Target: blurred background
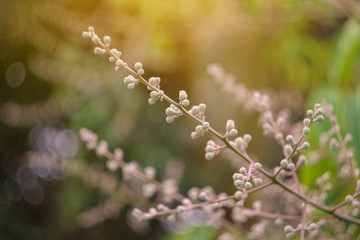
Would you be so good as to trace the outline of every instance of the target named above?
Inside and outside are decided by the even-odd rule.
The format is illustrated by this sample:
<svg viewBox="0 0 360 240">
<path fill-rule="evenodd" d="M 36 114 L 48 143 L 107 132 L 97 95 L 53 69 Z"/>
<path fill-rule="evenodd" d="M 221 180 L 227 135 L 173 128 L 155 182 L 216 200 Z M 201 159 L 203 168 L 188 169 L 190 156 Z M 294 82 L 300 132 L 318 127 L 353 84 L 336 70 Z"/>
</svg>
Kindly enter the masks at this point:
<svg viewBox="0 0 360 240">
<path fill-rule="evenodd" d="M 250 133 L 254 139 L 248 151 L 270 168 L 281 160 L 281 150 L 273 140 L 262 136 L 262 131 L 257 122 L 258 115 L 247 111 L 234 100 L 235 96 L 221 90 L 206 72 L 206 66 L 211 63 L 220 63 L 226 71 L 234 75 L 238 83 L 243 83 L 250 89 L 268 93 L 273 99 L 275 112 L 282 108 L 289 108 L 293 113 L 291 118 L 294 122 L 302 119 L 307 108 L 324 98 L 334 104 L 337 117 L 342 126 L 342 133 L 351 132 L 354 138 L 353 146 L 360 151 L 360 91 L 359 87 L 360 63 L 360 5 L 358 1 L 318 0 L 174 0 L 170 1 L 150 0 L 23 0 L 11 1 L 1 0 L 0 8 L 0 239 L 196 239 L 213 239 L 216 235 L 213 229 L 199 228 L 183 232 L 165 231 L 156 220 L 149 230 L 140 232 L 128 225 L 127 217 L 129 206 L 113 200 L 112 191 L 105 191 L 78 175 L 82 170 L 102 175 L 104 161 L 85 149 L 78 136 L 80 127 L 89 128 L 108 141 L 111 149 L 119 147 L 125 151 L 125 161 L 137 161 L 141 167 L 154 166 L 162 177 L 169 161 L 185 167 L 179 189 L 183 193 L 192 186 L 203 187 L 210 184 L 218 192 L 232 193 L 234 189 L 231 178 L 234 169 L 221 157 L 209 162 L 203 158 L 207 137 L 194 141 L 189 137 L 195 126 L 187 119 L 179 119 L 170 125 L 165 122 L 165 104 L 147 105 L 148 91 L 141 86 L 130 92 L 123 83 L 124 72 L 117 73 L 104 57 L 94 56 L 92 43 L 80 35 L 92 25 L 99 36 L 112 36 L 112 45 L 123 52 L 123 59 L 131 65 L 139 60 L 143 63 L 146 77 L 159 76 L 162 80 L 162 87 L 169 96 L 177 98 L 179 90 L 187 90 L 191 104 L 207 103 L 207 119 L 216 129 L 223 130 L 227 119 L 234 119 L 241 134 Z M 319 168 L 308 168 L 300 177 L 310 183 L 324 172 L 324 166 L 335 168 L 329 159 L 325 159 Z M 315 147 L 321 131 L 328 129 L 329 123 L 316 127 L 309 137 Z M 108 214 L 95 212 L 99 205 L 111 205 Z M 109 181 L 121 179 L 120 174 L 110 174 Z M 79 171 L 60 171 L 61 166 Z"/>
</svg>

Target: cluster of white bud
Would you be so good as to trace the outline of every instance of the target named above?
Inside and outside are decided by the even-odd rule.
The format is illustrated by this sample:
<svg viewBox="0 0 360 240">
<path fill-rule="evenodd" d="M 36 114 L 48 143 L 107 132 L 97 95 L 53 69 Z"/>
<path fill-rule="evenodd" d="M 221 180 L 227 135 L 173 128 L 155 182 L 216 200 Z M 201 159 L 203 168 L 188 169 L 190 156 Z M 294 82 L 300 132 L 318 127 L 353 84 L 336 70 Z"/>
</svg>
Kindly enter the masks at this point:
<svg viewBox="0 0 360 240">
<path fill-rule="evenodd" d="M 116 148 L 114 151 L 114 159 L 111 159 L 107 160 L 106 164 L 107 168 L 111 171 L 115 171 L 120 167 L 119 163 L 121 162 L 119 161 L 123 161 L 124 155 L 123 150 L 119 148 Z"/>
<path fill-rule="evenodd" d="M 100 38 L 95 34 L 94 29 L 91 25 L 88 29 L 88 33 L 87 31 L 83 31 L 82 36 L 85 38 L 91 38 L 91 39 L 95 45 L 98 45 L 100 42 Z"/>
<path fill-rule="evenodd" d="M 246 190 L 250 190 L 253 186 L 251 182 L 249 181 L 252 179 L 254 184 L 257 186 L 261 185 L 263 181 L 261 180 L 263 179 L 255 177 L 252 173 L 252 168 L 249 174 L 247 170 L 245 167 L 241 167 L 238 173 L 234 173 L 233 176 L 233 180 L 235 187 L 239 190 L 245 188 Z M 261 168 L 261 164 L 257 164 L 255 168 L 259 169 Z"/>
<path fill-rule="evenodd" d="M 128 163 L 122 168 L 122 175 L 124 179 L 124 180 L 128 180 L 132 179 L 135 174 L 139 171 L 138 168 L 138 163 L 133 161 Z"/>
<path fill-rule="evenodd" d="M 165 112 L 167 116 L 166 119 L 167 122 L 170 123 L 174 122 L 175 119 L 182 115 L 182 111 L 175 106 L 176 105 L 170 104 L 170 107 L 166 108 Z"/>
<path fill-rule="evenodd" d="M 347 195 L 345 198 L 345 203 L 350 204 L 352 205 L 353 209 L 351 213 L 351 215 L 355 217 L 359 215 L 360 209 L 359 210 L 360 204 L 360 202 L 351 195 Z"/>
<path fill-rule="evenodd" d="M 127 66 L 127 62 L 126 64 L 123 60 L 119 59 L 117 61 L 116 59 L 115 66 L 116 64 L 115 69 L 116 72 L 121 71 L 119 70 Z"/>
<path fill-rule="evenodd" d="M 232 120 L 227 120 L 226 127 L 226 136 L 231 136 L 233 137 L 237 135 L 238 133 L 237 129 L 235 127 L 235 122 Z"/>
<path fill-rule="evenodd" d="M 191 133 L 191 138 L 193 139 L 197 139 L 201 136 L 203 136 L 205 132 L 207 132 L 210 126 L 211 125 L 207 122 L 205 121 L 201 124 L 203 125 L 198 125 L 195 127 L 195 131 Z"/>
<path fill-rule="evenodd" d="M 155 185 L 151 183 L 147 183 L 142 186 L 142 193 L 144 197 L 149 198 L 150 198 L 156 193 L 157 189 Z"/>
<path fill-rule="evenodd" d="M 164 203 L 169 203 L 173 201 L 173 197 L 178 191 L 177 181 L 174 179 L 170 178 L 168 179 L 167 179 L 162 182 L 163 190 L 163 194 L 162 199 Z"/>
<path fill-rule="evenodd" d="M 203 103 L 199 104 L 198 106 L 196 105 L 191 108 L 191 110 L 189 110 L 189 113 L 203 120 L 205 117 L 205 115 L 206 105 Z"/>
<path fill-rule="evenodd" d="M 127 88 L 131 90 L 134 89 L 135 85 L 140 81 L 133 76 L 134 75 L 130 75 L 124 78 L 124 83 L 127 87 Z"/>
<path fill-rule="evenodd" d="M 188 96 L 186 92 L 187 91 L 182 90 L 180 91 L 179 92 L 179 96 L 180 104 L 185 107 L 189 106 L 190 103 L 188 99 L 187 100 Z"/>
<path fill-rule="evenodd" d="M 315 122 L 320 122 L 324 121 L 324 118 L 322 114 L 323 114 L 323 109 L 320 104 L 316 103 L 315 106 L 315 112 L 314 112 L 312 117 L 314 117 L 312 118 L 316 117 L 314 121 Z"/>
<path fill-rule="evenodd" d="M 135 70 L 136 70 L 139 75 L 143 75 L 144 73 L 143 66 L 141 62 L 136 62 L 134 65 Z"/>
<path fill-rule="evenodd" d="M 247 134 L 246 134 L 242 137 L 238 137 L 233 141 L 230 142 L 231 145 L 236 148 L 240 150 L 241 151 L 245 151 L 245 150 L 248 146 L 248 145 L 250 142 L 252 138 L 251 135 Z"/>
<path fill-rule="evenodd" d="M 153 86 L 158 89 L 160 88 L 160 84 L 161 80 L 159 77 L 152 77 L 150 78 L 149 78 L 148 82 Z M 153 89 L 148 87 L 148 90 L 152 90 Z"/>
<path fill-rule="evenodd" d="M 148 103 L 151 105 L 155 104 L 158 101 L 162 101 L 164 95 L 164 91 L 160 90 L 156 91 L 155 90 L 150 92 L 150 98 L 148 99 Z"/>
<path fill-rule="evenodd" d="M 207 160 L 211 160 L 212 159 L 218 154 L 219 154 L 220 150 L 220 146 L 215 143 L 214 141 L 210 140 L 207 142 L 207 146 L 205 148 L 205 157 Z"/>
<path fill-rule="evenodd" d="M 82 141 L 86 142 L 86 147 L 90 150 L 95 150 L 98 144 L 98 137 L 95 133 L 90 130 L 83 128 L 80 131 L 80 137 L 82 140 Z"/>
<path fill-rule="evenodd" d="M 288 159 L 282 159 L 280 163 L 281 168 L 290 170 L 290 171 L 294 169 L 295 168 L 295 164 L 291 162 L 290 163 Z"/>
</svg>

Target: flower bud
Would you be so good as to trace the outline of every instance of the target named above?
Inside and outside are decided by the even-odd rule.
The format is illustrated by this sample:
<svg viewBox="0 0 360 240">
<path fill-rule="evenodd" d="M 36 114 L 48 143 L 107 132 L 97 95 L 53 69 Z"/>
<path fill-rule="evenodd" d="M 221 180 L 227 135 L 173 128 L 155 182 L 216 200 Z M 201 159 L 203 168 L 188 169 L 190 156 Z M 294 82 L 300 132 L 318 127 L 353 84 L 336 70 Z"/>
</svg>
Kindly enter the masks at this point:
<svg viewBox="0 0 360 240">
<path fill-rule="evenodd" d="M 94 53 L 97 55 L 105 54 L 106 52 L 107 51 L 99 47 L 95 47 L 94 49 Z"/>
<path fill-rule="evenodd" d="M 301 150 L 305 150 L 309 148 L 310 146 L 310 144 L 309 143 L 305 141 L 301 146 L 300 148 Z"/>
<path fill-rule="evenodd" d="M 288 170 L 293 170 L 295 168 L 295 164 L 293 163 L 289 163 L 287 167 Z"/>
<path fill-rule="evenodd" d="M 320 122 L 324 121 L 324 117 L 321 115 L 319 115 L 315 120 L 316 122 Z"/>
<path fill-rule="evenodd" d="M 281 159 L 280 166 L 283 168 L 287 168 L 289 163 L 287 159 L 283 159 L 282 161 Z"/>
<path fill-rule="evenodd" d="M 206 108 L 206 105 L 204 103 L 200 103 L 202 104 L 199 104 L 199 111 L 201 112 L 205 112 Z"/>
<path fill-rule="evenodd" d="M 246 182 L 245 184 L 245 188 L 248 190 L 250 190 L 252 188 L 252 184 L 250 182 Z"/>
<path fill-rule="evenodd" d="M 243 137 L 244 141 L 247 143 L 249 143 L 252 139 L 251 135 L 249 134 L 245 134 Z"/>
<path fill-rule="evenodd" d="M 136 62 L 134 65 L 135 68 L 138 72 L 141 68 L 142 70 L 142 66 L 143 67 L 141 62 Z"/>
<path fill-rule="evenodd" d="M 255 178 L 254 180 L 254 184 L 257 186 L 261 185 L 263 182 L 261 178 Z"/>
<path fill-rule="evenodd" d="M 207 152 L 205 155 L 205 157 L 207 160 L 211 160 L 215 157 L 215 153 L 211 152 Z"/>
<path fill-rule="evenodd" d="M 83 31 L 82 35 L 84 39 L 85 38 L 90 38 L 91 36 L 91 34 L 89 32 Z"/>
<path fill-rule="evenodd" d="M 188 96 L 186 92 L 187 91 L 182 90 L 180 91 L 179 92 L 179 100 L 182 101 L 188 98 Z"/>
<path fill-rule="evenodd" d="M 286 138 L 286 142 L 293 144 L 294 144 L 294 137 L 291 135 L 287 135 Z"/>
<path fill-rule="evenodd" d="M 258 162 L 254 164 L 254 168 L 257 172 L 258 171 L 261 169 L 262 165 L 262 164 Z"/>
<path fill-rule="evenodd" d="M 305 118 L 303 121 L 304 126 L 307 127 L 308 127 L 311 121 L 309 118 Z"/>
<path fill-rule="evenodd" d="M 311 117 L 313 116 L 313 111 L 312 110 L 308 110 L 307 113 L 308 116 Z"/>
<path fill-rule="evenodd" d="M 247 169 L 245 167 L 241 167 L 239 170 L 240 173 L 242 174 L 246 174 L 247 173 Z"/>
<path fill-rule="evenodd" d="M 304 135 L 308 135 L 310 132 L 310 128 L 308 127 L 304 127 L 303 129 L 303 133 Z"/>
<path fill-rule="evenodd" d="M 203 124 L 202 125 L 204 130 L 207 130 L 210 126 L 209 122 L 203 122 Z"/>
<path fill-rule="evenodd" d="M 240 191 L 236 191 L 234 195 L 234 198 L 237 200 L 241 200 L 243 197 L 243 193 Z"/>
<path fill-rule="evenodd" d="M 123 67 L 126 65 L 125 62 L 120 59 L 116 61 L 116 66 Z"/>
<path fill-rule="evenodd" d="M 319 103 L 316 103 L 315 106 L 315 110 L 317 110 L 322 107 L 321 106 Z"/>
<path fill-rule="evenodd" d="M 127 85 L 128 89 L 130 90 L 134 89 L 135 85 L 135 83 L 131 83 Z"/>
<path fill-rule="evenodd" d="M 288 225 L 287 224 L 284 228 L 284 232 L 287 233 L 291 233 L 295 230 L 294 229 L 292 226 Z"/>
<path fill-rule="evenodd" d="M 107 46 L 109 46 L 111 41 L 111 38 L 109 36 L 105 36 L 104 39 L 104 44 Z"/>
<path fill-rule="evenodd" d="M 200 136 L 200 134 L 196 132 L 192 132 L 191 134 L 191 138 L 194 139 L 198 139 Z"/>
<path fill-rule="evenodd" d="M 189 106 L 190 103 L 188 99 L 186 99 L 181 102 L 182 106 L 186 107 Z"/>
<path fill-rule="evenodd" d="M 229 135 L 233 137 L 237 135 L 238 133 L 238 131 L 234 128 L 235 129 L 231 129 L 229 133 Z"/>
<path fill-rule="evenodd" d="M 166 122 L 169 123 L 175 122 L 174 121 L 176 117 L 174 116 L 167 116 L 166 118 Z"/>
<path fill-rule="evenodd" d="M 284 152 L 288 155 L 292 153 L 291 152 L 293 151 L 293 149 L 289 144 L 285 144 L 284 148 Z"/>
<path fill-rule="evenodd" d="M 235 128 L 235 124 L 233 120 L 227 120 L 226 127 L 226 129 L 228 132 Z"/>
</svg>

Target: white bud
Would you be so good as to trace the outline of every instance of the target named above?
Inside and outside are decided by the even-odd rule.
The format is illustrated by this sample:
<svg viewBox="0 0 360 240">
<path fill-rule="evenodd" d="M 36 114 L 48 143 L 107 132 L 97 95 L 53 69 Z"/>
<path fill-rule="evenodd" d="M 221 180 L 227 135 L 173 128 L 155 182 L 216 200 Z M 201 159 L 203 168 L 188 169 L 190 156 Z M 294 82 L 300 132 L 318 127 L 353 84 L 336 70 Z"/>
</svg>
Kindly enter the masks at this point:
<svg viewBox="0 0 360 240">
<path fill-rule="evenodd" d="M 312 110 L 308 110 L 307 113 L 308 116 L 311 117 L 313 116 L 313 111 Z"/>
<path fill-rule="evenodd" d="M 201 112 L 205 112 L 206 108 L 206 105 L 204 103 L 200 103 L 202 104 L 199 104 L 199 111 Z"/>
<path fill-rule="evenodd" d="M 237 135 L 238 133 L 237 129 L 233 128 L 235 129 L 231 129 L 229 133 L 229 135 L 233 137 Z"/>
<path fill-rule="evenodd" d="M 261 178 L 255 178 L 254 180 L 254 184 L 257 186 L 261 185 L 263 182 Z"/>
<path fill-rule="evenodd" d="M 241 167 L 239 170 L 240 173 L 242 174 L 246 174 L 247 173 L 247 169 L 245 167 Z"/>
<path fill-rule="evenodd" d="M 149 97 L 148 102 L 150 105 L 153 105 L 158 101 L 154 98 L 150 98 Z"/>
<path fill-rule="evenodd" d="M 287 159 L 283 159 L 282 161 L 281 159 L 280 166 L 283 168 L 287 168 L 287 167 L 289 163 Z"/>
<path fill-rule="evenodd" d="M 309 118 L 305 118 L 303 121 L 304 126 L 308 127 L 311 121 Z"/>
<path fill-rule="evenodd" d="M 166 118 L 166 122 L 169 123 L 173 123 L 176 117 L 174 116 L 167 116 Z"/>
<path fill-rule="evenodd" d="M 207 130 L 210 126 L 209 122 L 203 122 L 202 127 L 203 125 L 203 129 Z"/>
<path fill-rule="evenodd" d="M 324 117 L 321 115 L 319 115 L 315 120 L 316 122 L 320 122 L 324 121 Z"/>
<path fill-rule="evenodd" d="M 82 35 L 84 39 L 85 38 L 90 38 L 91 36 L 91 34 L 89 32 L 83 31 Z"/>
<path fill-rule="evenodd" d="M 310 146 L 311 145 L 307 142 L 304 142 L 301 146 L 300 148 L 301 150 L 305 150 L 309 148 Z"/>
<path fill-rule="evenodd" d="M 141 62 L 136 62 L 134 65 L 135 68 L 138 72 L 141 68 L 142 70 L 142 66 L 143 67 Z"/>
<path fill-rule="evenodd" d="M 200 134 L 196 132 L 192 132 L 191 134 L 191 138 L 194 139 L 198 139 L 200 136 Z"/>
<path fill-rule="evenodd" d="M 127 85 L 128 89 L 130 90 L 134 89 L 135 85 L 135 83 L 131 83 Z"/>
<path fill-rule="evenodd" d="M 182 101 L 188 98 L 188 96 L 186 92 L 187 91 L 182 90 L 180 91 L 179 92 L 179 100 Z"/>
<path fill-rule="evenodd" d="M 286 142 L 293 144 L 294 142 L 294 137 L 291 135 L 287 135 L 286 138 Z"/>
<path fill-rule="evenodd" d="M 284 148 L 284 152 L 288 155 L 293 151 L 293 149 L 289 144 L 285 144 Z"/>
<path fill-rule="evenodd" d="M 243 193 L 240 191 L 236 191 L 234 195 L 234 198 L 237 200 L 241 200 L 243 197 Z"/>
<path fill-rule="evenodd" d="M 95 47 L 94 49 L 94 53 L 97 55 L 105 54 L 106 52 L 107 51 L 99 47 Z"/>
<path fill-rule="evenodd" d="M 308 127 L 304 127 L 303 129 L 303 133 L 304 135 L 308 135 L 310 132 L 310 128 Z"/>
<path fill-rule="evenodd" d="M 107 46 L 109 46 L 111 41 L 111 38 L 109 36 L 105 36 L 104 39 L 104 44 Z"/>
<path fill-rule="evenodd" d="M 243 137 L 244 141 L 247 143 L 249 143 L 252 139 L 251 135 L 249 134 L 245 134 Z"/>
<path fill-rule="evenodd" d="M 211 152 L 207 152 L 205 155 L 205 157 L 207 160 L 211 160 L 215 157 L 215 153 Z"/>
<path fill-rule="evenodd" d="M 287 167 L 287 169 L 292 170 L 295 168 L 295 164 L 293 163 L 289 163 Z"/>
<path fill-rule="evenodd" d="M 228 132 L 235 128 L 235 124 L 233 120 L 227 120 L 226 127 L 226 129 Z"/>
<path fill-rule="evenodd" d="M 262 168 L 262 164 L 258 162 L 254 164 L 254 168 L 257 172 L 258 171 Z"/>
<path fill-rule="evenodd" d="M 189 106 L 190 103 L 188 99 L 186 99 L 181 102 L 182 106 L 186 107 Z"/>
<path fill-rule="evenodd" d="M 250 182 L 246 182 L 245 184 L 245 188 L 248 190 L 250 190 L 252 188 L 252 184 Z"/>
</svg>

